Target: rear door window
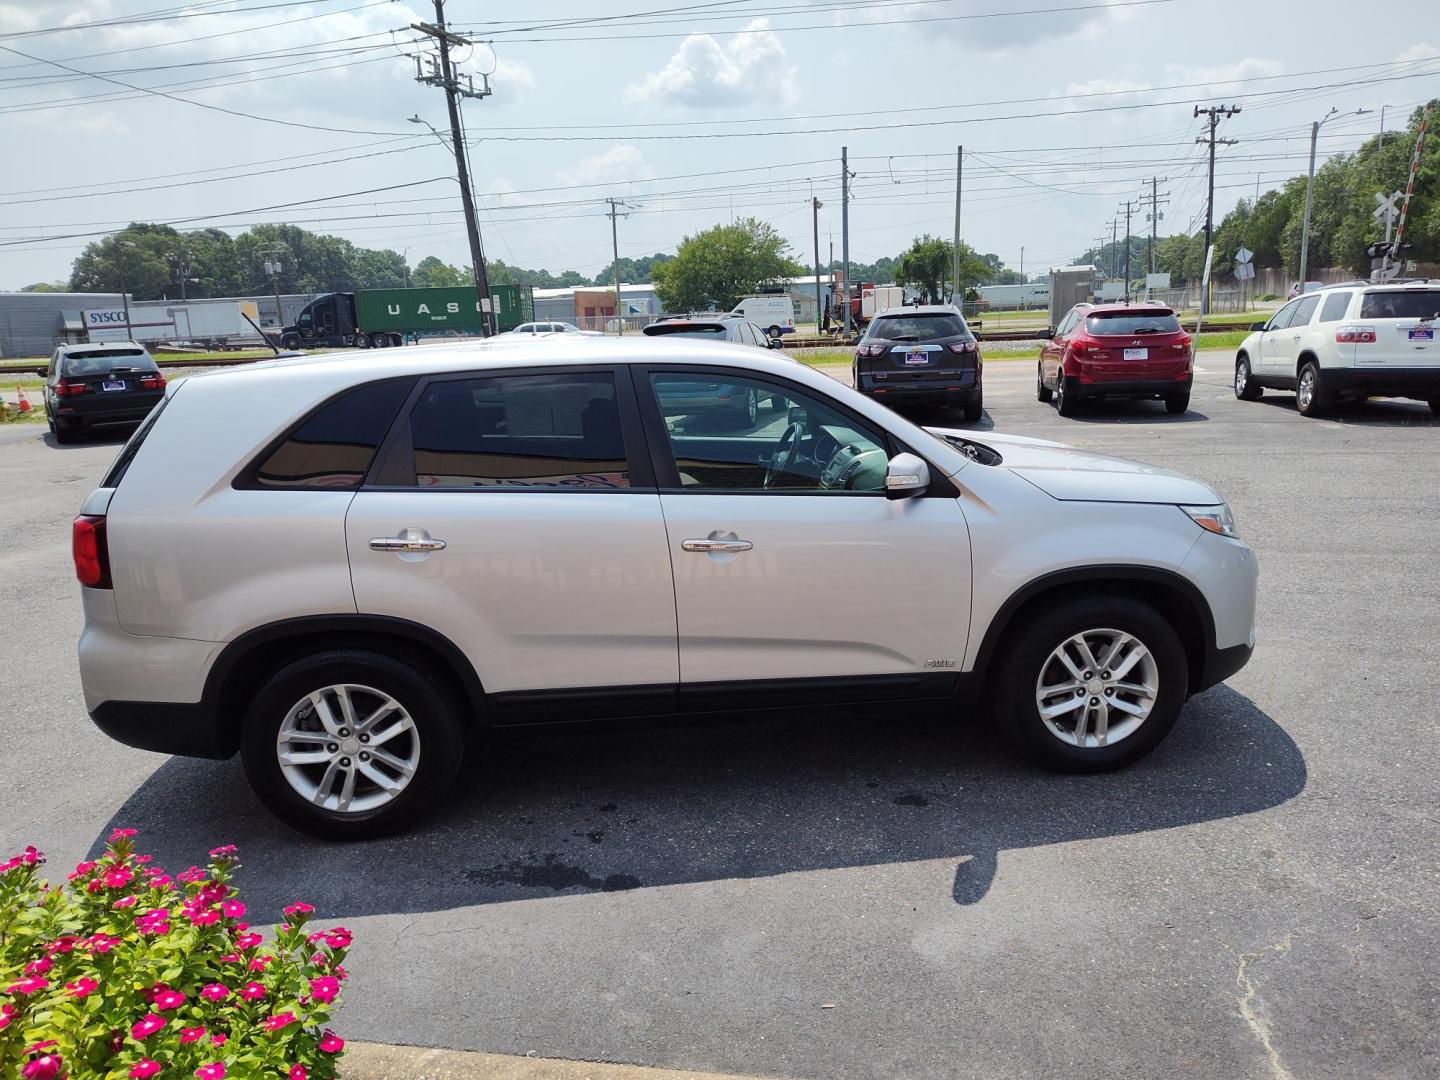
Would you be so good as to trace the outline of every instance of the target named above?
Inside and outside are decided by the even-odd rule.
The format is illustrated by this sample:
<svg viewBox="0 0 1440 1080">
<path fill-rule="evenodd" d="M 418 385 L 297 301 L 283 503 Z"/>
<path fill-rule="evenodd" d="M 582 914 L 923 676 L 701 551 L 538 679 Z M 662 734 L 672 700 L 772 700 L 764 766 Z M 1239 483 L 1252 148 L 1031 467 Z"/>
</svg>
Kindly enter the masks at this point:
<svg viewBox="0 0 1440 1080">
<path fill-rule="evenodd" d="M 1294 312 L 1288 325 L 1289 328 L 1296 328 L 1308 325 L 1320 303 L 1322 297 L 1316 293 L 1303 298 Z"/>
<path fill-rule="evenodd" d="M 1285 329 L 1291 324 L 1291 319 L 1302 300 L 1297 299 L 1289 302 L 1274 315 L 1267 326 L 1267 330 L 1271 331 Z"/>
<path fill-rule="evenodd" d="M 612 372 L 586 372 L 561 374 L 509 375 L 432 381 L 422 391 L 398 437 L 381 479 L 383 483 L 452 490 L 612 490 L 630 488 L 630 472 Z"/>
<path fill-rule="evenodd" d="M 414 381 L 403 379 L 367 384 L 335 398 L 310 415 L 261 458 L 239 486 L 255 488 L 295 488 L 354 489 L 360 486 L 377 450 Z"/>
<path fill-rule="evenodd" d="M 1395 318 L 1400 319 L 1435 319 L 1440 316 L 1440 290 L 1370 291 L 1363 295 L 1360 318 L 1367 319 Z"/>
<path fill-rule="evenodd" d="M 1348 292 L 1339 292 L 1326 295 L 1319 319 L 1320 322 L 1330 322 L 1342 320 L 1354 293 Z"/>
</svg>

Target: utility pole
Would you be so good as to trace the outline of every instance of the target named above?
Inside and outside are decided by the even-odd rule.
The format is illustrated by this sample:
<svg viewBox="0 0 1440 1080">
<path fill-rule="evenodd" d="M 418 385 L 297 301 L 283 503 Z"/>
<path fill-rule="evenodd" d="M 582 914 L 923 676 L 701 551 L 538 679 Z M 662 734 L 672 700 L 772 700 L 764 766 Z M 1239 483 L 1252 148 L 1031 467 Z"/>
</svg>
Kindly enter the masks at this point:
<svg viewBox="0 0 1440 1080">
<path fill-rule="evenodd" d="M 122 301 L 124 310 L 125 327 L 127 340 L 133 339 L 133 334 L 128 296 L 128 278 L 125 257 L 126 241 L 117 242 L 118 264 L 121 280 Z"/>
<path fill-rule="evenodd" d="M 1216 138 L 1216 129 L 1219 119 L 1226 118 L 1241 112 L 1241 106 L 1214 106 L 1203 108 L 1196 105 L 1192 117 L 1199 117 L 1202 113 L 1208 115 L 1208 131 L 1206 136 L 1197 137 L 1196 143 L 1208 143 L 1208 169 L 1206 215 L 1205 246 L 1207 253 L 1213 242 L 1214 222 L 1214 192 L 1215 148 L 1217 144 L 1234 145 L 1238 140 Z M 1201 315 L 1209 313 L 1209 289 L 1201 299 Z"/>
<path fill-rule="evenodd" d="M 276 328 L 284 326 L 283 312 L 280 299 L 279 284 L 279 276 L 283 269 L 283 265 L 279 258 L 285 249 L 274 246 L 260 250 L 265 259 L 263 266 L 264 270 L 270 277 L 276 309 Z"/>
<path fill-rule="evenodd" d="M 617 336 L 623 335 L 624 321 L 621 309 L 621 285 L 618 250 L 618 235 L 617 218 L 629 215 L 620 213 L 620 208 L 627 205 L 624 201 L 614 198 L 606 198 L 609 208 L 607 215 L 611 218 L 612 228 L 613 277 L 614 281 L 615 303 L 614 309 L 617 323 Z"/>
<path fill-rule="evenodd" d="M 1164 216 L 1159 210 L 1159 206 L 1169 201 L 1168 197 L 1169 193 L 1162 197 L 1158 192 L 1158 184 L 1162 178 L 1152 177 L 1151 198 L 1151 209 L 1148 217 L 1151 224 L 1148 253 L 1148 273 L 1155 274 L 1155 249 L 1158 237 L 1158 223 Z"/>
<path fill-rule="evenodd" d="M 1025 283 L 1024 270 L 1023 271 L 1024 261 L 1024 248 L 1023 244 L 1020 248 L 1019 272 L 1022 279 L 1022 284 Z"/>
<path fill-rule="evenodd" d="M 434 0 L 435 24 L 415 23 L 411 28 L 438 41 L 439 65 L 430 57 L 430 74 L 422 72 L 420 57 L 416 57 L 416 81 L 444 88 L 451 131 L 451 146 L 454 153 L 471 255 L 478 305 L 482 318 L 482 332 L 486 337 L 495 330 L 495 319 L 474 203 L 473 194 L 460 118 L 459 103 L 460 98 L 483 98 L 491 93 L 487 76 L 482 76 L 483 88 L 477 91 L 468 75 L 463 84 L 457 77 L 450 58 L 450 46 L 472 46 L 471 39 L 449 32 L 445 27 L 444 0 Z"/>
<path fill-rule="evenodd" d="M 1125 204 L 1125 218 L 1126 222 L 1125 237 L 1124 266 L 1125 285 L 1124 290 L 1124 301 L 1128 304 L 1130 300 L 1130 289 L 1131 275 L 1130 270 L 1132 201 L 1127 200 Z"/>
<path fill-rule="evenodd" d="M 1380 124 L 1379 137 L 1377 145 L 1377 151 L 1383 149 L 1385 132 L 1385 122 L 1384 124 L 1385 113 L 1388 106 L 1382 105 L 1380 111 Z"/>
<path fill-rule="evenodd" d="M 1118 242 L 1118 216 L 1112 219 L 1112 236 L 1110 249 L 1111 257 L 1110 278 L 1118 276 L 1119 267 Z"/>
<path fill-rule="evenodd" d="M 963 144 L 957 147 L 956 183 L 954 224 L 954 240 L 952 268 L 952 302 L 963 311 L 963 297 L 960 292 L 961 242 L 961 217 L 963 174 Z"/>
<path fill-rule="evenodd" d="M 823 205 L 818 198 L 812 196 L 812 214 L 814 241 L 816 313 L 816 331 L 818 336 L 823 324 L 823 307 L 821 283 L 820 254 L 818 235 L 818 211 Z"/>
<path fill-rule="evenodd" d="M 1303 292 L 1308 269 L 1308 251 L 1316 152 L 1319 131 L 1323 124 L 1340 114 L 1338 109 L 1332 107 L 1326 115 L 1319 120 L 1312 123 L 1308 171 L 1302 228 L 1302 239 L 1299 263 L 1299 277 L 1300 287 Z M 1360 115 L 1371 111 L 1367 109 L 1358 109 L 1349 115 Z"/>
<path fill-rule="evenodd" d="M 848 147 L 842 147 L 842 273 L 844 320 L 844 335 L 848 340 L 852 329 L 852 317 L 849 272 L 849 244 L 848 213 L 849 191 Z"/>
<path fill-rule="evenodd" d="M 196 280 L 189 277 L 189 270 L 188 255 L 183 245 L 177 247 L 175 253 L 171 258 L 171 262 L 181 294 L 181 303 L 187 302 L 187 284 L 189 280 Z"/>
</svg>

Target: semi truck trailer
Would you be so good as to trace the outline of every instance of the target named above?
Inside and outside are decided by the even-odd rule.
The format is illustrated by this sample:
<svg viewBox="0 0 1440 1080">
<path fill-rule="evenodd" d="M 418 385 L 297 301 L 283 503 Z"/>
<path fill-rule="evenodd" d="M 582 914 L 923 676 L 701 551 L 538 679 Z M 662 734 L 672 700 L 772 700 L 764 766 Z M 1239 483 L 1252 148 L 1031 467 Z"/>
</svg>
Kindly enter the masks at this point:
<svg viewBox="0 0 1440 1080">
<path fill-rule="evenodd" d="M 292 324 L 283 327 L 280 333 L 283 349 L 327 347 L 383 348 L 402 345 L 406 340 L 430 336 L 478 335 L 485 331 L 486 318 L 473 287 L 444 287 L 440 288 L 378 289 L 321 295 L 307 305 Z M 496 332 L 505 332 L 533 318 L 532 290 L 499 283 L 490 287 Z"/>
</svg>

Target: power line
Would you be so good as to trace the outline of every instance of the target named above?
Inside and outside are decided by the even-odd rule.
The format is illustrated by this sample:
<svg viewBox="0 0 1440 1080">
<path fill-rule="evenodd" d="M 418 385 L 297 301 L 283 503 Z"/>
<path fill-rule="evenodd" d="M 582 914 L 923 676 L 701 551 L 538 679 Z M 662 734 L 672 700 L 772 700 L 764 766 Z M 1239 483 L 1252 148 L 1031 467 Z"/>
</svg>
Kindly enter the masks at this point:
<svg viewBox="0 0 1440 1080">
<path fill-rule="evenodd" d="M 190 5 L 148 13 L 138 16 L 88 22 L 64 24 L 24 31 L 0 33 L 0 39 L 19 39 L 72 31 L 134 26 L 150 23 L 220 15 L 243 14 L 247 12 L 332 2 L 332 0 L 284 0 L 280 2 L 241 8 L 229 8 L 219 11 L 193 10 L 197 7 L 213 7 L 225 0 L 212 0 L 207 4 Z"/>
</svg>

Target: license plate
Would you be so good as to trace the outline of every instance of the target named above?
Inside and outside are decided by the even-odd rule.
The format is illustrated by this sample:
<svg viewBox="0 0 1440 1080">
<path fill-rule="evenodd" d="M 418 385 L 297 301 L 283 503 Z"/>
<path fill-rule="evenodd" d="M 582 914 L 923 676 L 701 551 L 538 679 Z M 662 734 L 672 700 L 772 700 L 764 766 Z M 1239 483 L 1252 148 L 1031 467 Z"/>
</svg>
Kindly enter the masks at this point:
<svg viewBox="0 0 1440 1080">
<path fill-rule="evenodd" d="M 1409 340 L 1413 342 L 1432 342 L 1434 339 L 1434 332 L 1433 328 L 1413 328 L 1408 331 Z"/>
<path fill-rule="evenodd" d="M 102 385 L 102 391 L 122 391 L 126 389 L 126 384 L 124 380 L 105 380 Z"/>
<path fill-rule="evenodd" d="M 926 351 L 917 350 L 909 352 L 905 355 L 905 363 L 909 365 L 921 365 L 928 364 L 929 360 L 929 355 Z"/>
<path fill-rule="evenodd" d="M 1128 361 L 1135 360 L 1144 360 L 1148 358 L 1148 348 L 1125 348 L 1123 354 L 1124 360 Z"/>
</svg>

